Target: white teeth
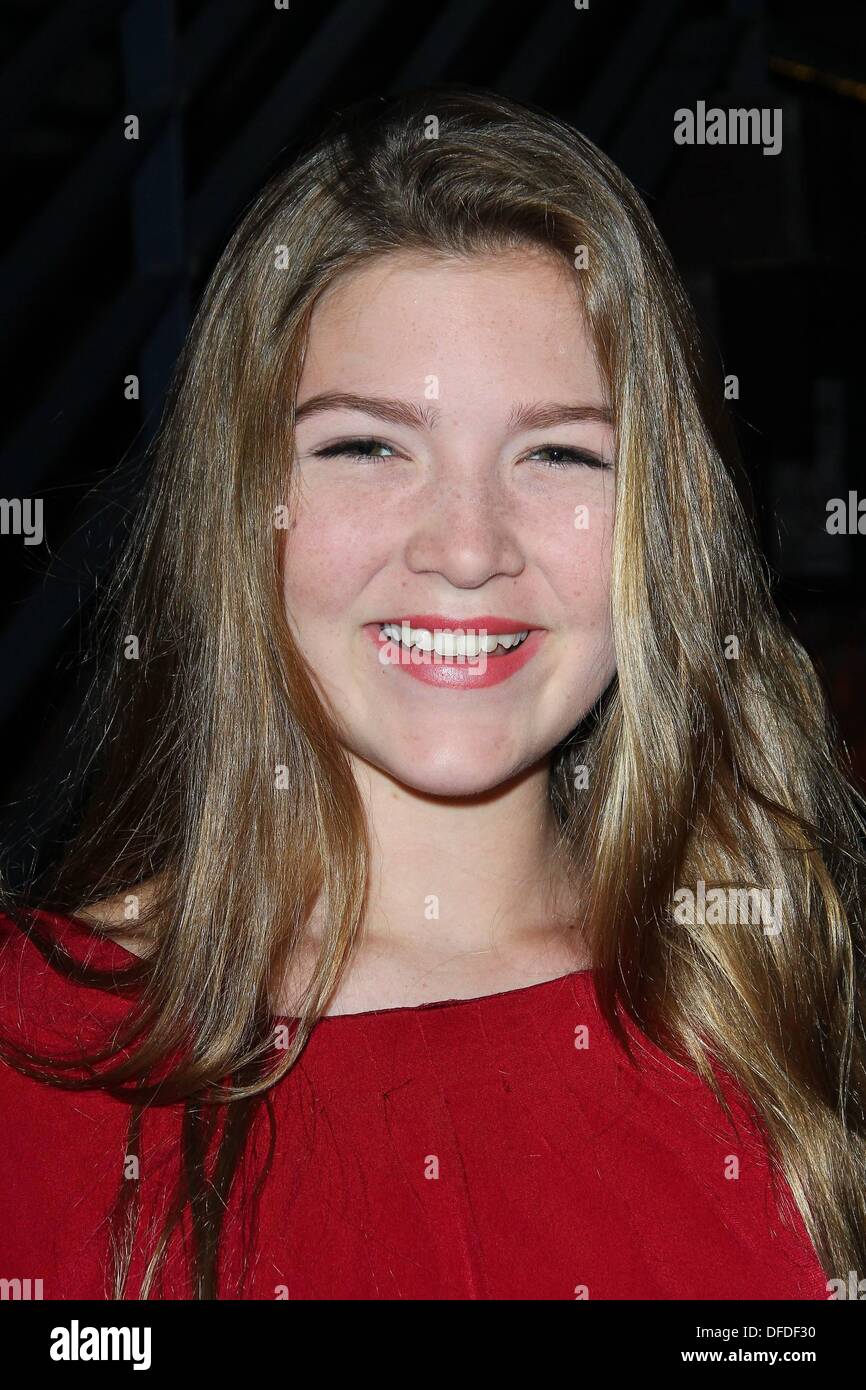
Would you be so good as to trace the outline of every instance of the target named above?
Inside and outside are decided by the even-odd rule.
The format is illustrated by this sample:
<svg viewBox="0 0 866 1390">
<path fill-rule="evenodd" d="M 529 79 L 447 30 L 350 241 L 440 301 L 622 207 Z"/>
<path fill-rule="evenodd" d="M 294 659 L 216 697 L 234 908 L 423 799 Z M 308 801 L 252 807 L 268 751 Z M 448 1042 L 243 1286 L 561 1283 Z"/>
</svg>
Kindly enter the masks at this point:
<svg viewBox="0 0 866 1390">
<path fill-rule="evenodd" d="M 380 635 L 409 647 L 415 647 L 426 652 L 433 652 L 444 658 L 463 656 L 472 659 L 478 656 L 481 651 L 490 654 L 499 646 L 507 650 L 517 646 L 528 636 L 529 630 L 508 634 L 487 634 L 482 630 L 430 630 L 422 628 L 408 628 L 408 641 L 404 628 L 400 624 L 386 623 L 380 626 Z"/>
</svg>

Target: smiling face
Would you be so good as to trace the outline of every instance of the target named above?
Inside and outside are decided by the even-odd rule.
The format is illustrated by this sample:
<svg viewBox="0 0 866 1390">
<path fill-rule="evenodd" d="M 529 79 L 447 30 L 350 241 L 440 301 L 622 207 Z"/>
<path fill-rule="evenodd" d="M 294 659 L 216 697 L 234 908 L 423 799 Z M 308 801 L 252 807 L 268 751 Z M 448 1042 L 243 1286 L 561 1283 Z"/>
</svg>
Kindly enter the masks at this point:
<svg viewBox="0 0 866 1390">
<path fill-rule="evenodd" d="M 335 711 L 346 750 L 418 791 L 450 797 L 487 792 L 544 759 L 596 701 L 615 673 L 609 604 L 614 482 L 612 426 L 605 416 L 606 394 L 567 265 L 532 249 L 460 261 L 399 251 L 336 280 L 314 309 L 297 401 L 294 511 L 282 558 L 286 610 L 295 641 Z M 329 405 L 318 398 L 334 395 L 367 399 Z M 553 407 L 595 408 L 586 419 Z M 467 630 L 468 644 L 449 635 L 454 626 Z M 551 406 L 546 419 L 528 412 Z"/>
</svg>

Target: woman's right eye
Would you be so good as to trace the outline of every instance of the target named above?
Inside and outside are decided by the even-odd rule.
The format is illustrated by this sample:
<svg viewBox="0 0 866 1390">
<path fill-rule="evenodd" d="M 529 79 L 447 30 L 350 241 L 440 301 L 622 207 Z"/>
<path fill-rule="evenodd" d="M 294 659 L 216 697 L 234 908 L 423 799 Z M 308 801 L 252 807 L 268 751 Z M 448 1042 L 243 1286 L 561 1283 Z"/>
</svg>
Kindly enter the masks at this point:
<svg viewBox="0 0 866 1390">
<path fill-rule="evenodd" d="M 335 443 L 313 451 L 315 457 L 346 457 L 362 461 L 369 461 L 381 458 L 395 457 L 396 453 L 391 446 L 378 439 L 372 438 L 360 437 Z M 391 454 L 382 455 L 372 452 L 377 449 L 392 450 Z"/>
</svg>

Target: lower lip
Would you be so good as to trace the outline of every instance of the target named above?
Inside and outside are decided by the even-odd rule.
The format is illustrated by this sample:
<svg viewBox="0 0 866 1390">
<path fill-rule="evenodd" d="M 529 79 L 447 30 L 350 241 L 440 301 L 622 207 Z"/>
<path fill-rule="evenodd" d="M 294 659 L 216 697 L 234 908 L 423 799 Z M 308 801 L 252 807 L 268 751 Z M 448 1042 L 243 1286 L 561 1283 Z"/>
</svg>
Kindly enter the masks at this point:
<svg viewBox="0 0 866 1390">
<path fill-rule="evenodd" d="M 388 645 L 401 659 L 379 663 L 382 670 L 394 669 L 424 683 L 449 689 L 462 690 L 488 688 L 509 679 L 533 658 L 545 636 L 545 630 L 532 630 L 527 638 L 517 647 L 496 655 L 488 653 L 483 667 L 475 660 L 434 659 L 434 653 L 421 653 L 417 648 L 403 648 L 393 641 L 380 638 L 380 624 L 367 624 L 364 630 L 379 649 Z"/>
</svg>

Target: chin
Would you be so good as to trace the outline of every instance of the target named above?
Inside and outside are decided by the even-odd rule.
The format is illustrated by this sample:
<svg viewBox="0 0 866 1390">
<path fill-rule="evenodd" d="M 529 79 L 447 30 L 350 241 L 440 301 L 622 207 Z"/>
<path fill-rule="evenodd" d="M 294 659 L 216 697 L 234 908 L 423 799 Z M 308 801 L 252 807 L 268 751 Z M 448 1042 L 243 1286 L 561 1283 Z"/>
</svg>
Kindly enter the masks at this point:
<svg viewBox="0 0 866 1390">
<path fill-rule="evenodd" d="M 395 756 L 393 750 L 371 759 L 380 769 L 405 786 L 424 794 L 445 797 L 469 797 L 486 793 L 499 787 L 524 768 L 530 766 L 531 759 L 518 763 L 492 758 L 488 749 L 479 751 L 477 743 L 471 750 L 458 742 L 447 748 L 440 747 L 437 753 L 422 757 L 408 753 L 405 757 Z"/>
</svg>

